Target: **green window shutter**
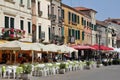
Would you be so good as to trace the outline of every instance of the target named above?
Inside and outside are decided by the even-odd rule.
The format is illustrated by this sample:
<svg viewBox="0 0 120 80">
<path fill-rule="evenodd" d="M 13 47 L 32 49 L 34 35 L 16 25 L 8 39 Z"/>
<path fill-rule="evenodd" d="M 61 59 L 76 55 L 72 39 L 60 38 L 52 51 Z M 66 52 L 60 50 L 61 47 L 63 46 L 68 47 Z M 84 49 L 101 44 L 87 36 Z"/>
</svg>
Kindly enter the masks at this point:
<svg viewBox="0 0 120 80">
<path fill-rule="evenodd" d="M 75 21 L 73 22 L 77 23 L 77 18 L 76 14 L 74 14 L 75 18 Z"/>
<path fill-rule="evenodd" d="M 9 28 L 9 17 L 5 16 L 5 28 Z"/>
<path fill-rule="evenodd" d="M 39 34 L 38 32 L 39 36 L 38 34 L 39 39 L 41 39 L 41 26 L 37 27 L 39 28 Z"/>
<path fill-rule="evenodd" d="M 28 22 L 28 33 L 31 33 L 31 22 Z"/>
<path fill-rule="evenodd" d="M 9 28 L 9 17 L 5 16 L 5 28 Z M 9 35 L 9 31 L 8 31 L 4 33 L 4 37 L 8 37 Z"/>
<path fill-rule="evenodd" d="M 62 19 L 64 19 L 64 12 L 63 8 L 61 12 L 62 16 Z"/>
<path fill-rule="evenodd" d="M 74 14 L 72 12 L 72 22 L 74 22 Z"/>
<path fill-rule="evenodd" d="M 63 28 L 62 26 L 61 31 L 62 36 L 64 36 L 64 26 Z"/>
<path fill-rule="evenodd" d="M 84 30 L 82 33 L 82 40 L 84 40 Z"/>
<path fill-rule="evenodd" d="M 76 37 L 75 35 L 76 41 L 78 39 L 78 35 L 77 32 L 79 31 L 75 30 Z"/>
<path fill-rule="evenodd" d="M 86 20 L 84 20 L 84 26 L 86 26 Z"/>
<path fill-rule="evenodd" d="M 80 18 L 79 20 L 79 16 L 77 16 L 77 22 L 79 25 Z"/>
<path fill-rule="evenodd" d="M 97 29 L 97 25 L 94 25 L 94 31 L 98 30 Z"/>
<path fill-rule="evenodd" d="M 13 28 L 14 28 L 14 18 L 10 18 L 10 27 Z"/>
<path fill-rule="evenodd" d="M 71 20 L 71 14 L 72 13 L 68 12 L 68 24 Z"/>
<path fill-rule="evenodd" d="M 24 21 L 22 20 L 20 20 L 20 24 L 21 30 L 24 30 Z"/>
<path fill-rule="evenodd" d="M 81 21 L 82 25 L 84 25 L 84 20 L 82 16 Z"/>
<path fill-rule="evenodd" d="M 78 29 L 78 39 L 80 39 L 80 31 Z"/>
<path fill-rule="evenodd" d="M 74 38 L 74 29 L 72 29 L 72 35 Z"/>
<path fill-rule="evenodd" d="M 70 38 L 71 34 L 71 29 L 68 29 L 68 35 Z"/>
</svg>

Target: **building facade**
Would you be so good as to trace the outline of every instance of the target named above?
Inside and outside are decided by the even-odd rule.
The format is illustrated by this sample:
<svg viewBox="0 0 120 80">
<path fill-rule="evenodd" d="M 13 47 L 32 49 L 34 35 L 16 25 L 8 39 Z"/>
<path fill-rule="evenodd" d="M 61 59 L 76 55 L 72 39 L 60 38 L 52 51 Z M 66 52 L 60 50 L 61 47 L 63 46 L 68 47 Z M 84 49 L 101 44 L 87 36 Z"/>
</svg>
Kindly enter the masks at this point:
<svg viewBox="0 0 120 80">
<path fill-rule="evenodd" d="M 4 39 L 9 40 L 14 39 L 12 40 L 17 39 L 18 39 L 26 37 L 31 37 L 31 35 L 28 35 L 32 33 L 31 22 L 32 22 L 31 9 L 31 1 L 29 0 L 1 0 L 0 3 L 0 19 L 1 23 L 0 24 L 0 28 L 1 38 Z"/>
<path fill-rule="evenodd" d="M 98 44 L 107 46 L 111 46 L 111 40 L 112 42 L 111 37 L 110 30 L 108 30 L 108 29 L 105 22 L 103 21 L 98 21 L 97 19 L 96 23 L 97 27 L 97 33 L 96 37 L 97 41 L 96 39 L 97 43 Z"/>
<path fill-rule="evenodd" d="M 84 15 L 83 19 L 82 20 L 83 25 L 85 33 L 85 39 L 84 44 L 92 45 L 96 43 L 96 33 L 97 35 L 96 26 L 96 17 L 95 16 L 97 12 L 95 10 L 83 7 L 75 7 L 75 9 L 83 13 Z M 89 40 L 88 41 L 88 39 L 89 39 Z"/>
<path fill-rule="evenodd" d="M 49 18 L 51 21 L 50 34 L 50 41 L 53 43 L 57 43 L 61 44 L 62 40 L 62 34 L 61 36 L 62 32 L 61 34 L 62 28 L 62 23 L 61 10 L 61 0 L 51 0 L 51 4 L 49 14 Z"/>
<path fill-rule="evenodd" d="M 104 22 L 109 25 L 108 26 L 110 29 L 111 27 L 112 39 L 112 46 L 115 47 L 120 48 L 120 19 L 114 19 L 108 18 L 110 19 L 106 19 Z"/>
<path fill-rule="evenodd" d="M 84 34 L 83 28 L 81 22 L 82 16 L 84 16 L 80 14 L 80 12 L 71 7 L 64 4 L 62 4 L 62 12 L 63 18 L 62 16 L 63 20 L 64 34 L 64 43 L 67 44 L 82 44 L 82 40 L 84 40 L 84 36 L 81 34 Z"/>
<path fill-rule="evenodd" d="M 50 5 L 50 0 L 36 0 L 36 9 L 37 17 L 36 21 L 37 19 L 36 24 L 37 28 L 36 26 L 36 33 L 37 31 L 36 35 L 36 39 L 38 42 L 42 42 L 41 41 L 49 43 L 50 38 L 49 40 L 50 35 L 48 34 L 50 34 L 50 30 L 49 30 L 51 26 L 51 20 L 49 18 L 50 7 L 51 3 Z"/>
</svg>

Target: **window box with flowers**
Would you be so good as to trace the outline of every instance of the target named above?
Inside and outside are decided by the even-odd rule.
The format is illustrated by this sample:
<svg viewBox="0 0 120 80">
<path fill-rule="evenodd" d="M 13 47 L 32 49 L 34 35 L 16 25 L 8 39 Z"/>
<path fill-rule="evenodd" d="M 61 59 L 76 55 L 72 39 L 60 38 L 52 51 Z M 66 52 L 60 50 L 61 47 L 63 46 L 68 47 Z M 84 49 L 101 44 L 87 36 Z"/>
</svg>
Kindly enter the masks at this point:
<svg viewBox="0 0 120 80">
<path fill-rule="evenodd" d="M 2 31 L 2 39 L 11 40 L 17 40 L 23 38 L 24 38 L 25 32 L 26 31 L 18 29 L 10 28 L 3 28 Z"/>
</svg>

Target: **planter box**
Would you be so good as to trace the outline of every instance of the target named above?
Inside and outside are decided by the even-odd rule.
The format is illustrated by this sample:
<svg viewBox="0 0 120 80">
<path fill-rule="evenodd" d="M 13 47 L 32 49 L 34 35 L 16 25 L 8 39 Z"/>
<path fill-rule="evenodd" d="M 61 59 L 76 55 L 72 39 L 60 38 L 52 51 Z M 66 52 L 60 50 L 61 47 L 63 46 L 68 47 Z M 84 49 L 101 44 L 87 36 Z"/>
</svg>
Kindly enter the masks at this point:
<svg viewBox="0 0 120 80">
<path fill-rule="evenodd" d="M 30 80 L 32 76 L 31 74 L 22 74 L 22 79 L 25 80 Z"/>
<path fill-rule="evenodd" d="M 65 73 L 65 69 L 60 69 L 59 72 L 60 74 L 64 74 Z"/>
</svg>

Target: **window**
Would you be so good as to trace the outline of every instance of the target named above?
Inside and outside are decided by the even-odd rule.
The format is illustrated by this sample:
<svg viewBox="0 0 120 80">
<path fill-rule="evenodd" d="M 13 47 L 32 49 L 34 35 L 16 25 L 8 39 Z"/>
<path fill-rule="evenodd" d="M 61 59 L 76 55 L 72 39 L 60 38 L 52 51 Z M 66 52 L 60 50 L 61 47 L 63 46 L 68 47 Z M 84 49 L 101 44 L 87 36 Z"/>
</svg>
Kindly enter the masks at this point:
<svg viewBox="0 0 120 80">
<path fill-rule="evenodd" d="M 79 21 L 79 16 L 77 16 L 77 21 L 78 25 L 79 23 L 80 19 Z"/>
<path fill-rule="evenodd" d="M 40 40 L 41 38 L 41 26 L 37 27 L 39 28 L 38 34 L 40 34 L 38 36 Z"/>
<path fill-rule="evenodd" d="M 68 12 L 68 22 L 72 21 L 71 20 L 71 12 Z"/>
<path fill-rule="evenodd" d="M 72 37 L 74 37 L 74 29 L 72 29 Z"/>
<path fill-rule="evenodd" d="M 78 29 L 78 39 L 80 39 L 80 31 Z"/>
<path fill-rule="evenodd" d="M 5 16 L 5 28 L 9 28 L 9 17 Z"/>
<path fill-rule="evenodd" d="M 23 0 L 20 0 L 20 4 L 23 4 Z"/>
<path fill-rule="evenodd" d="M 9 17 L 5 16 L 5 28 L 9 28 Z M 9 32 L 8 31 L 5 33 L 4 34 L 5 37 L 9 36 Z"/>
<path fill-rule="evenodd" d="M 82 16 L 81 20 L 82 19 L 81 21 L 83 26 L 84 24 L 84 20 Z"/>
<path fill-rule="evenodd" d="M 68 36 L 71 37 L 71 29 L 69 29 L 68 32 Z"/>
<path fill-rule="evenodd" d="M 98 30 L 97 29 L 97 25 L 94 25 L 94 31 Z"/>
<path fill-rule="evenodd" d="M 84 40 L 84 30 L 82 33 L 82 40 Z"/>
<path fill-rule="evenodd" d="M 84 26 L 86 26 L 86 20 L 84 20 Z"/>
<path fill-rule="evenodd" d="M 14 18 L 10 18 L 10 28 L 14 28 Z"/>
<path fill-rule="evenodd" d="M 31 22 L 28 22 L 28 33 L 31 33 Z"/>
<path fill-rule="evenodd" d="M 61 12 L 62 16 L 62 19 L 64 19 L 64 12 L 63 8 Z"/>
<path fill-rule="evenodd" d="M 51 9 L 53 16 L 54 14 L 54 7 L 52 5 L 52 11 Z"/>
<path fill-rule="evenodd" d="M 27 8 L 31 8 L 31 0 L 27 0 Z"/>
<path fill-rule="evenodd" d="M 14 28 L 14 18 L 6 16 L 5 17 L 5 28 Z"/>
<path fill-rule="evenodd" d="M 5 28 L 14 28 L 14 18 L 6 16 L 5 17 Z M 4 35 L 7 37 L 8 35 L 9 37 L 9 31 L 7 31 Z M 12 31 L 10 34 L 14 34 Z"/>
<path fill-rule="evenodd" d="M 51 38 L 51 28 L 50 27 L 48 28 L 49 32 L 49 41 Z"/>
<path fill-rule="evenodd" d="M 48 16 L 49 18 L 50 10 L 50 6 L 48 4 Z"/>
<path fill-rule="evenodd" d="M 77 41 L 78 37 L 78 32 L 79 31 L 75 30 L 75 38 Z"/>
<path fill-rule="evenodd" d="M 24 21 L 22 20 L 20 20 L 20 26 L 21 30 L 24 30 Z"/>
<path fill-rule="evenodd" d="M 60 14 L 60 9 L 58 9 L 58 19 L 61 15 Z"/>
<path fill-rule="evenodd" d="M 38 15 L 40 11 L 40 1 L 38 1 Z"/>
<path fill-rule="evenodd" d="M 61 31 L 62 36 L 64 36 L 64 26 L 63 28 L 62 26 Z"/>
</svg>

